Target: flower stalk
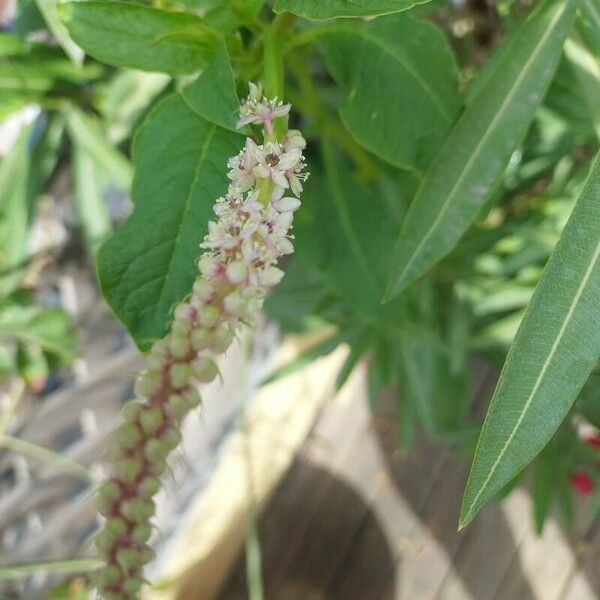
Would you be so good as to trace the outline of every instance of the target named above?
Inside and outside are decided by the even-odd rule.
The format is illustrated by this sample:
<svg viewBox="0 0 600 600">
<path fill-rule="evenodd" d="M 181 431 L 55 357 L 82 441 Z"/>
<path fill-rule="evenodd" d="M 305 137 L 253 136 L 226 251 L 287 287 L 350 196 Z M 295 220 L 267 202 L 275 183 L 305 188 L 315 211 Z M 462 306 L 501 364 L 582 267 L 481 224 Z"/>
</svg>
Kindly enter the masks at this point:
<svg viewBox="0 0 600 600">
<path fill-rule="evenodd" d="M 144 582 L 143 567 L 155 556 L 148 542 L 152 534 L 151 520 L 155 511 L 153 498 L 160 488 L 160 479 L 167 468 L 167 457 L 181 442 L 181 422 L 189 412 L 201 404 L 198 385 L 214 380 L 219 372 L 215 359 L 226 351 L 241 325 L 255 323 L 268 290 L 279 283 L 283 275 L 277 264 L 282 257 L 293 252 L 291 229 L 294 211 L 299 208 L 303 182 L 306 177 L 303 153 L 305 142 L 299 131 L 289 130 L 277 141 L 274 122 L 288 116 L 290 105 L 264 98 L 260 86 L 250 85 L 250 95 L 241 105 L 239 126 L 258 125 L 263 129 L 264 141 L 261 145 L 248 138 L 242 151 L 228 162 L 230 184 L 226 195 L 215 202 L 214 210 L 217 219 L 208 223 L 208 232 L 201 245 L 204 251 L 198 262 L 199 274 L 189 298 L 176 307 L 170 333 L 154 344 L 146 358 L 146 369 L 137 379 L 135 389 L 137 399 L 123 407 L 124 422 L 113 435 L 110 448 L 113 471 L 98 491 L 98 510 L 107 519 L 103 529 L 96 537 L 96 544 L 106 565 L 97 573 L 96 584 L 105 600 L 126 600 L 137 597 Z"/>
</svg>

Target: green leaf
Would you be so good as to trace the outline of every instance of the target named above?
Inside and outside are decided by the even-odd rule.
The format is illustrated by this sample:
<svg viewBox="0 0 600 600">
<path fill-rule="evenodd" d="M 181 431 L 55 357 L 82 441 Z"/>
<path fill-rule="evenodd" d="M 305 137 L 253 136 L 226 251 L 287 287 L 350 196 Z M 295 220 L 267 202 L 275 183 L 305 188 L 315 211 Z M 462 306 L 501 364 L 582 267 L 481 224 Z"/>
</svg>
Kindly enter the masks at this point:
<svg viewBox="0 0 600 600">
<path fill-rule="evenodd" d="M 56 39 L 67 55 L 75 64 L 79 65 L 83 62 L 84 54 L 82 50 L 71 38 L 65 26 L 60 19 L 58 11 L 58 0 L 36 0 L 36 3 L 45 20 L 48 27 Z"/>
<path fill-rule="evenodd" d="M 239 102 L 236 91 L 234 75 L 225 43 L 221 43 L 218 48 L 209 66 L 193 84 L 183 89 L 182 95 L 187 104 L 201 117 L 226 129 L 238 132 L 236 127 Z"/>
<path fill-rule="evenodd" d="M 201 18 L 189 13 L 167 11 L 124 2 L 102 1 L 87 2 L 70 2 L 61 6 L 62 17 L 73 39 L 83 47 L 85 51 L 98 60 L 116 66 L 151 71 L 160 71 L 175 75 L 190 73 L 200 70 L 205 66 L 221 37 L 218 33 L 205 25 Z"/>
<path fill-rule="evenodd" d="M 107 139 L 105 134 L 102 130 L 100 123 L 74 106 L 68 113 L 67 124 L 71 137 L 81 149 L 86 151 L 102 167 L 115 183 L 125 190 L 129 191 L 133 175 L 132 165 Z"/>
<path fill-rule="evenodd" d="M 574 14 L 574 3 L 570 0 L 545 0 L 525 22 L 505 53 L 503 60 L 493 64 L 494 73 L 485 78 L 485 83 L 473 98 L 434 159 L 404 222 L 395 251 L 386 297 L 393 298 L 452 249 L 475 218 L 479 210 L 498 184 L 513 152 L 522 138 L 551 79 Z"/>
<path fill-rule="evenodd" d="M 180 95 L 173 95 L 160 102 L 151 113 L 135 138 L 133 153 L 136 174 L 132 188 L 134 212 L 113 237 L 104 244 L 98 255 L 98 268 L 101 287 L 114 312 L 125 324 L 139 346 L 144 349 L 153 339 L 161 338 L 166 333 L 171 309 L 189 292 L 197 273 L 196 260 L 200 253 L 199 245 L 206 232 L 214 201 L 227 190 L 226 160 L 241 150 L 243 137 L 206 120 L 193 111 Z"/>
<path fill-rule="evenodd" d="M 19 266 L 25 258 L 26 252 L 26 236 L 31 213 L 31 205 L 27 186 L 31 157 L 29 146 L 31 134 L 31 125 L 23 128 L 12 150 L 0 165 L 0 263 L 2 271 Z"/>
<path fill-rule="evenodd" d="M 76 139 L 74 145 L 74 154 L 72 160 L 74 175 L 74 183 L 76 206 L 89 256 L 94 260 L 101 243 L 110 235 L 111 229 L 110 217 L 103 196 L 103 174 L 93 156 L 88 152 L 88 148 Z"/>
<path fill-rule="evenodd" d="M 323 37 L 328 68 L 347 94 L 346 100 L 339 111 L 345 126 L 359 143 L 378 156 L 398 167 L 418 170 L 426 167 L 444 139 L 459 112 L 461 101 L 458 91 L 458 71 L 451 51 L 441 31 L 430 23 L 405 16 L 394 16 L 361 23 L 349 22 L 327 30 Z"/>
<path fill-rule="evenodd" d="M 130 137 L 132 132 L 155 99 L 167 86 L 171 79 L 168 75 L 160 73 L 152 73 L 130 70 L 118 71 L 103 90 L 99 106 L 107 132 L 108 137 L 113 144 L 118 144 Z"/>
<path fill-rule="evenodd" d="M 67 362 L 74 358 L 75 352 L 75 334 L 68 316 L 61 309 L 43 309 L 34 303 L 29 295 L 18 294 L 12 296 L 0 305 L 0 336 L 41 345 L 42 349 L 54 355 Z"/>
<path fill-rule="evenodd" d="M 600 316 L 600 203 L 600 158 L 596 158 L 570 219 L 538 285 L 507 358 L 481 433 L 465 494 L 461 516 L 461 526 L 466 525 L 498 490 L 524 468 L 544 447 L 567 414 L 600 355 L 600 329 L 594 326 Z"/>
<path fill-rule="evenodd" d="M 423 4 L 431 0 L 275 0 L 274 11 L 278 13 L 287 11 L 305 18 L 315 20 L 321 20 L 339 17 L 350 17 L 373 16 L 395 13 L 410 9 L 416 5 Z"/>
<path fill-rule="evenodd" d="M 57 161 L 64 125 L 60 116 L 53 119 L 37 139 L 32 135 L 33 125 L 24 127 L 15 145 L 7 157 L 0 164 L 0 295 L 6 295 L 17 287 L 21 279 L 23 267 L 27 257 L 27 244 L 29 227 L 35 206 L 35 201 L 54 169 Z"/>
</svg>

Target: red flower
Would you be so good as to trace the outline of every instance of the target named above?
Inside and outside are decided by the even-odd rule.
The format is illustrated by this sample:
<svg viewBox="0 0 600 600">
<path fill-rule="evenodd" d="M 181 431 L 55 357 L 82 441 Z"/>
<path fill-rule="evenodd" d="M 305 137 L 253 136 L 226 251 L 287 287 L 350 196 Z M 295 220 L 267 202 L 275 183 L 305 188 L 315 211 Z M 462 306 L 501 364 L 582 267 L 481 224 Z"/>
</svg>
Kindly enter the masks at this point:
<svg viewBox="0 0 600 600">
<path fill-rule="evenodd" d="M 596 434 L 589 437 L 586 437 L 584 441 L 590 446 L 594 448 L 600 449 L 600 435 Z"/>
<path fill-rule="evenodd" d="M 595 485 L 592 479 L 587 472 L 580 470 L 571 472 L 569 478 L 570 482 L 575 491 L 582 495 L 588 495 L 592 493 L 595 489 Z"/>
</svg>

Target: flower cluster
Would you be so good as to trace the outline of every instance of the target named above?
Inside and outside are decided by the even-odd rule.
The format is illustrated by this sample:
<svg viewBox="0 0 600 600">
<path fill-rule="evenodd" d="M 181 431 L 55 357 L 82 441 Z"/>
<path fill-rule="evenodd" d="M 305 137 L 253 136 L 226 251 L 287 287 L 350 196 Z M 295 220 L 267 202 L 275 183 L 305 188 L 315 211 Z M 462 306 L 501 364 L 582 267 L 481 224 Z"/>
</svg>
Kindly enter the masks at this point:
<svg viewBox="0 0 600 600">
<path fill-rule="evenodd" d="M 267 291 L 281 280 L 283 272 L 276 266 L 280 258 L 293 252 L 291 230 L 293 213 L 300 205 L 299 197 L 306 174 L 302 151 L 306 144 L 299 131 L 289 130 L 280 142 L 273 137 L 273 119 L 287 115 L 291 106 L 264 99 L 258 86 L 252 85 L 249 98 L 242 103 L 240 126 L 255 122 L 264 125 L 266 141 L 260 145 L 248 138 L 243 150 L 228 162 L 230 185 L 226 195 L 216 201 L 214 208 L 216 219 L 208 224 L 208 233 L 200 246 L 205 250 L 198 263 L 200 274 L 188 299 L 176 308 L 170 332 L 166 338 L 155 343 L 147 357 L 147 369 L 138 377 L 135 388 L 138 399 L 126 405 L 123 412 L 125 421 L 114 435 L 111 449 L 113 464 L 111 476 L 99 489 L 99 512 L 106 517 L 105 527 L 97 536 L 96 543 L 107 565 L 97 573 L 97 587 L 107 600 L 123 600 L 136 597 L 143 583 L 143 566 L 154 558 L 148 541 L 152 533 L 150 521 L 154 513 L 153 497 L 160 487 L 160 478 L 166 469 L 168 455 L 180 442 L 180 423 L 187 413 L 202 402 L 196 386 L 212 381 L 218 374 L 215 357 L 227 349 L 241 324 L 255 322 Z"/>
</svg>

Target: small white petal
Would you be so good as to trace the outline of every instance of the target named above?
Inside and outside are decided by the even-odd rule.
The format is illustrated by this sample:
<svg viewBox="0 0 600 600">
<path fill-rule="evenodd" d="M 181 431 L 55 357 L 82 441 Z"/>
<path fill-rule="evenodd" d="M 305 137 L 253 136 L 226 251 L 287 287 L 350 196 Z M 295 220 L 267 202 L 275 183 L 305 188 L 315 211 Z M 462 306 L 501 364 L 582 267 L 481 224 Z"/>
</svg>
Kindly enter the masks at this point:
<svg viewBox="0 0 600 600">
<path fill-rule="evenodd" d="M 283 197 L 279 199 L 272 202 L 273 206 L 277 211 L 281 213 L 288 212 L 294 212 L 302 205 L 299 199 L 291 197 Z"/>
</svg>

